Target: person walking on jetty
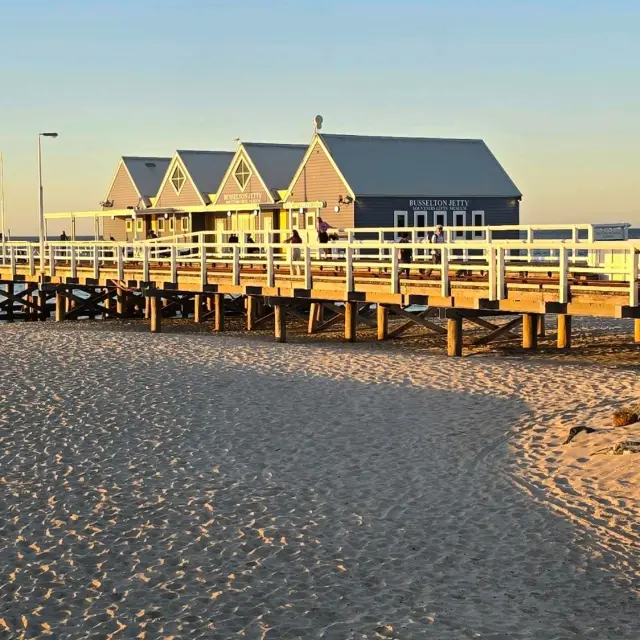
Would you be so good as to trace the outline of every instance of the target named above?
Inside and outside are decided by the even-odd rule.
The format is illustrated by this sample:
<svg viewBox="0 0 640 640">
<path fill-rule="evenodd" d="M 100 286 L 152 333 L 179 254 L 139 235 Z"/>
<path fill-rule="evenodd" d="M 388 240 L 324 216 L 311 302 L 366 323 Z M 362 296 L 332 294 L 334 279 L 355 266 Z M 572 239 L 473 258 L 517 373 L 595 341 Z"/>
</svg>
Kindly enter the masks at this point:
<svg viewBox="0 0 640 640">
<path fill-rule="evenodd" d="M 301 259 L 301 252 L 299 247 L 292 247 L 291 253 L 292 271 L 293 275 L 301 275 L 301 268 L 299 264 L 298 264 Z M 292 233 L 291 237 L 286 240 L 285 239 L 285 243 L 298 245 L 303 243 L 302 239 L 298 231 L 294 229 Z"/>
<path fill-rule="evenodd" d="M 430 242 L 432 244 L 441 244 L 445 243 L 445 237 L 442 225 L 437 225 L 434 232 L 431 237 Z M 435 248 L 431 250 L 432 262 L 434 264 L 441 264 L 441 251 Z"/>
<path fill-rule="evenodd" d="M 401 263 L 408 265 L 412 263 L 413 259 L 413 249 L 409 247 L 404 247 L 399 249 L 399 259 Z M 400 235 L 399 243 L 404 244 L 410 244 L 410 237 L 408 233 L 404 233 Z M 410 267 L 406 265 L 401 271 L 408 279 L 410 276 Z"/>
<path fill-rule="evenodd" d="M 335 228 L 323 220 L 322 217 L 318 217 L 316 224 L 316 228 L 318 236 L 318 240 L 319 244 L 328 244 L 329 240 L 329 229 L 333 229 Z M 330 249 L 321 249 L 321 257 L 329 257 Z"/>
</svg>

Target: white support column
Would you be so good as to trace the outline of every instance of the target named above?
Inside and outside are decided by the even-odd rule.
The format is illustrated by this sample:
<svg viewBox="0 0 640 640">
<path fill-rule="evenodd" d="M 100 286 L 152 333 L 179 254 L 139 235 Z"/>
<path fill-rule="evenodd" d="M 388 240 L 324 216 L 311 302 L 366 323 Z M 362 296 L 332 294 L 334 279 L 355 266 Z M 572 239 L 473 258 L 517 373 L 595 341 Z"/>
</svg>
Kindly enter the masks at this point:
<svg viewBox="0 0 640 640">
<path fill-rule="evenodd" d="M 238 245 L 234 245 L 232 250 L 233 252 L 233 262 L 232 281 L 234 286 L 240 286 L 240 248 Z"/>
<path fill-rule="evenodd" d="M 497 299 L 502 300 L 506 298 L 506 292 L 505 288 L 506 283 L 505 262 L 505 251 L 504 247 L 497 247 L 496 274 L 496 279 Z"/>
<path fill-rule="evenodd" d="M 10 249 L 10 261 L 11 271 L 12 277 L 15 277 L 16 273 L 16 263 L 15 248 L 12 244 L 9 249 Z"/>
<path fill-rule="evenodd" d="M 449 265 L 449 249 L 444 247 L 441 251 L 441 293 L 442 297 L 449 297 L 450 292 L 448 267 Z"/>
<path fill-rule="evenodd" d="M 36 272 L 35 265 L 35 259 L 34 257 L 35 247 L 29 243 L 28 248 L 28 254 L 29 266 L 30 276 L 34 276 Z"/>
<path fill-rule="evenodd" d="M 170 246 L 170 268 L 171 282 L 173 283 L 177 282 L 177 249 L 175 243 Z"/>
<path fill-rule="evenodd" d="M 150 253 L 149 246 L 145 245 L 143 248 L 143 280 L 148 283 L 150 279 L 150 262 L 149 264 Z"/>
<path fill-rule="evenodd" d="M 399 258 L 398 251 L 395 245 L 392 245 L 391 254 L 391 264 L 392 268 L 391 279 L 391 291 L 394 295 L 399 293 Z"/>
<path fill-rule="evenodd" d="M 118 275 L 117 276 L 119 281 L 122 282 L 124 279 L 124 251 L 126 251 L 126 245 L 125 247 L 118 245 L 116 246 L 117 256 L 117 271 Z"/>
<path fill-rule="evenodd" d="M 203 287 L 208 284 L 207 269 L 207 249 L 203 240 L 203 236 L 200 236 L 199 254 L 200 256 L 200 272 L 201 286 Z"/>
<path fill-rule="evenodd" d="M 494 301 L 498 299 L 496 264 L 497 260 L 497 253 L 496 248 L 492 246 L 488 246 L 486 253 L 488 264 L 489 295 L 489 300 Z"/>
<path fill-rule="evenodd" d="M 270 241 L 267 247 L 266 253 L 267 265 L 267 286 L 271 288 L 275 286 L 274 256 L 274 249 Z"/>
<path fill-rule="evenodd" d="M 345 258 L 346 262 L 345 269 L 345 287 L 347 292 L 352 292 L 354 289 L 353 259 L 354 255 L 354 251 L 352 246 L 348 245 L 345 251 Z"/>
<path fill-rule="evenodd" d="M 100 248 L 98 244 L 94 244 L 93 249 L 93 276 L 95 279 L 99 279 L 100 266 L 99 262 L 100 254 Z"/>
<path fill-rule="evenodd" d="M 569 299 L 569 284 L 568 261 L 568 255 L 567 248 L 563 246 L 559 250 L 559 301 L 562 305 L 568 303 Z"/>
<path fill-rule="evenodd" d="M 77 278 L 77 258 L 76 253 L 77 249 L 74 243 L 70 248 L 71 273 L 71 278 Z"/>
<path fill-rule="evenodd" d="M 305 244 L 304 251 L 304 266 L 305 290 L 311 290 L 312 286 L 311 261 L 311 250 L 309 246 Z"/>
<path fill-rule="evenodd" d="M 632 246 L 630 249 L 629 272 L 628 278 L 629 280 L 629 306 L 638 306 L 639 302 L 638 297 L 638 280 L 639 254 Z"/>
</svg>

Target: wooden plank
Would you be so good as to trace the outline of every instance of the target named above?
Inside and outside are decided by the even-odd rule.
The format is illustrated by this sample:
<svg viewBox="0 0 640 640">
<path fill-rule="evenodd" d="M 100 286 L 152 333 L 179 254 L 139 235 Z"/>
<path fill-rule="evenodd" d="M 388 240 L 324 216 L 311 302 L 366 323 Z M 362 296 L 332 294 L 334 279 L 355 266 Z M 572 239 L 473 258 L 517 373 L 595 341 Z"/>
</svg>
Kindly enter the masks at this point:
<svg viewBox="0 0 640 640">
<path fill-rule="evenodd" d="M 447 337 L 447 348 L 448 356 L 453 357 L 458 357 L 462 356 L 462 317 L 448 318 Z"/>
<path fill-rule="evenodd" d="M 308 323 L 308 334 L 310 335 L 316 333 L 319 325 L 321 321 L 320 316 L 324 308 L 322 304 L 314 302 L 311 302 Z"/>
<path fill-rule="evenodd" d="M 560 349 L 567 349 L 571 348 L 572 334 L 572 316 L 565 314 L 558 314 L 557 319 L 557 347 Z"/>
<path fill-rule="evenodd" d="M 537 348 L 537 323 L 538 321 L 537 314 L 531 313 L 525 313 L 523 316 L 523 328 L 522 345 L 523 349 L 534 350 Z"/>
<path fill-rule="evenodd" d="M 275 328 L 274 329 L 275 341 L 278 343 L 286 343 L 286 306 L 277 303 L 274 307 Z"/>
<path fill-rule="evenodd" d="M 522 322 L 522 317 L 518 316 L 509 322 L 488 334 L 480 338 L 475 340 L 472 344 L 477 346 L 489 344 L 489 343 L 506 334 L 513 335 L 510 330 Z"/>
<path fill-rule="evenodd" d="M 346 302 L 345 302 L 343 307 L 340 307 L 332 303 L 328 302 L 324 302 L 323 307 L 337 314 L 341 315 L 345 315 L 346 311 L 347 304 L 351 304 Z M 372 328 L 376 328 L 376 324 L 375 321 L 367 317 L 363 317 L 359 315 L 356 307 L 356 321 L 361 322 Z"/>
<path fill-rule="evenodd" d="M 377 334 L 378 340 L 386 340 L 389 336 L 389 329 L 388 320 L 389 312 L 388 308 L 384 305 L 378 304 L 376 313 L 377 317 Z"/>
<path fill-rule="evenodd" d="M 388 308 L 392 314 L 402 317 L 429 330 L 442 335 L 447 334 L 447 329 L 429 321 L 420 314 L 412 314 L 397 306 L 393 305 Z"/>
</svg>

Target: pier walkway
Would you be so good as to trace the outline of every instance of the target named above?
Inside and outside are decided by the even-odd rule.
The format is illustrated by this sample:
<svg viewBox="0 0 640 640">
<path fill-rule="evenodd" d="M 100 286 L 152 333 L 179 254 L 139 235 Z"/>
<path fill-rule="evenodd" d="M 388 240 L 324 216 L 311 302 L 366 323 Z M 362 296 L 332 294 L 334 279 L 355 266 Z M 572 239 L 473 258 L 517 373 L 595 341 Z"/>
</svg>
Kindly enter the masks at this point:
<svg viewBox="0 0 640 640">
<path fill-rule="evenodd" d="M 42 262 L 39 243 L 6 242 L 0 260 L 0 283 L 4 288 L 0 311 L 4 320 L 46 318 L 54 305 L 56 320 L 73 319 L 86 315 L 119 318 L 137 314 L 150 318 L 152 332 L 161 331 L 161 320 L 172 308 L 193 313 L 196 322 L 213 315 L 216 329 L 223 330 L 225 310 L 233 306 L 247 317 L 248 329 L 273 319 L 276 340 L 286 341 L 286 313 L 308 313 L 310 333 L 344 319 L 346 340 L 355 340 L 358 321 L 377 327 L 379 340 L 389 337 L 389 313 L 405 318 L 407 325 L 418 324 L 428 330 L 448 334 L 448 354 L 462 354 L 462 320 L 470 320 L 488 328 L 487 343 L 522 322 L 524 348 L 535 348 L 541 315 L 558 314 L 558 347 L 571 346 L 571 316 L 635 318 L 635 340 L 640 341 L 639 267 L 640 241 L 581 241 L 575 233 L 570 240 L 496 239 L 489 229 L 458 229 L 461 239 L 450 233 L 446 243 L 435 245 L 423 241 L 424 229 L 394 230 L 408 234 L 406 243 L 390 241 L 374 230 L 360 230 L 328 245 L 312 241 L 287 245 L 288 231 L 251 232 L 258 241 L 245 243 L 246 236 L 239 231 L 240 242 L 229 242 L 225 235 L 207 232 L 141 242 L 47 242 Z M 497 326 L 483 318 L 502 315 L 514 316 L 506 325 Z M 448 321 L 446 329 L 428 319 L 435 316 Z M 407 309 L 416 304 L 424 308 L 416 314 Z"/>
</svg>

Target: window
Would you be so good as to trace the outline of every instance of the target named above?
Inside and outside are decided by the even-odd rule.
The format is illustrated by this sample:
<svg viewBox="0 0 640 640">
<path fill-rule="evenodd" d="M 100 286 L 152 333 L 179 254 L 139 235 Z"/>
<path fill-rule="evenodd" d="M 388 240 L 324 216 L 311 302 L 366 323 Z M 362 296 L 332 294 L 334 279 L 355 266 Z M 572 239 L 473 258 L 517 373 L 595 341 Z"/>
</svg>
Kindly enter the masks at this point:
<svg viewBox="0 0 640 640">
<path fill-rule="evenodd" d="M 408 228 L 408 211 L 403 211 L 396 210 L 394 213 L 394 228 Z M 398 240 L 399 238 L 399 233 L 395 233 L 395 239 Z"/>
<path fill-rule="evenodd" d="M 465 227 L 465 213 L 467 212 L 461 211 L 453 211 L 453 227 Z M 465 237 L 465 231 L 461 230 L 455 230 L 455 238 L 459 238 L 464 239 Z"/>
<path fill-rule="evenodd" d="M 472 211 L 472 226 L 477 227 L 485 227 L 485 211 Z M 478 231 L 473 231 L 473 239 L 484 239 L 485 235 L 484 231 L 480 230 Z"/>
<path fill-rule="evenodd" d="M 137 232 L 142 232 L 144 228 L 144 222 L 142 218 L 138 218 L 136 221 L 136 228 Z"/>
<path fill-rule="evenodd" d="M 174 232 L 175 230 L 175 218 L 170 218 L 169 221 L 169 230 L 170 232 Z"/>
<path fill-rule="evenodd" d="M 165 222 L 164 218 L 160 217 L 162 218 L 158 218 L 157 223 L 157 227 L 159 232 L 164 232 L 165 228 Z"/>
<path fill-rule="evenodd" d="M 176 165 L 171 177 L 171 182 L 176 193 L 179 194 L 184 184 L 186 179 L 184 174 L 180 166 Z"/>
<path fill-rule="evenodd" d="M 434 211 L 434 226 L 442 225 L 443 227 L 447 227 L 447 211 Z"/>
<path fill-rule="evenodd" d="M 126 231 L 131 233 L 132 231 L 133 233 L 133 220 L 129 219 L 127 219 L 126 222 Z"/>
<path fill-rule="evenodd" d="M 189 230 L 189 217 L 185 216 L 181 218 L 181 230 L 185 232 Z"/>
<path fill-rule="evenodd" d="M 240 160 L 234 172 L 234 176 L 237 184 L 243 192 L 249 181 L 251 176 L 251 172 L 249 168 L 244 159 L 240 159 Z"/>
</svg>

